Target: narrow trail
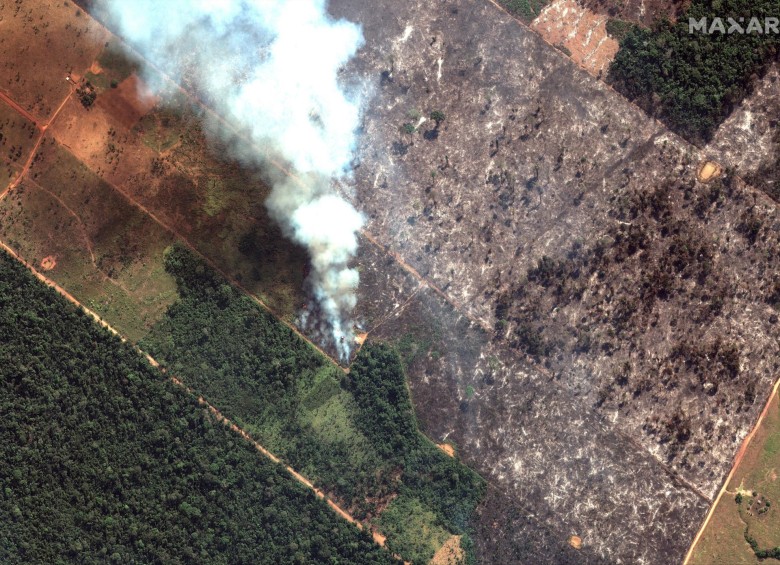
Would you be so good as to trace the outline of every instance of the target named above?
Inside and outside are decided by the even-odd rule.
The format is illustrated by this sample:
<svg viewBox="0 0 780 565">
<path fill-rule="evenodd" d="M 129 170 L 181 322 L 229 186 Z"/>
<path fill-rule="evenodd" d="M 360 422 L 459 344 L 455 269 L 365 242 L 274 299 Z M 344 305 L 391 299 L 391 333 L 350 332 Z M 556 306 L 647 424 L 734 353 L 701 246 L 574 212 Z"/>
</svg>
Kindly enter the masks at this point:
<svg viewBox="0 0 780 565">
<path fill-rule="evenodd" d="M 282 465 L 287 472 L 298 482 L 315 493 L 318 498 L 323 499 L 334 512 L 361 530 L 366 529 L 365 525 L 336 503 L 310 481 L 252 438 L 250 434 L 226 417 L 215 407 L 201 396 L 197 396 L 198 403 L 209 411 L 216 420 L 229 425 L 230 429 L 252 445 L 258 451 L 273 462 Z M 157 369 L 174 384 L 193 396 L 194 392 L 176 377 L 167 375 L 165 369 L 149 354 L 130 341 L 93 311 L 87 307 L 67 291 L 55 282 L 44 275 L 4 242 L 0 240 L 0 247 L 29 270 L 37 279 L 53 289 L 70 302 L 85 312 L 102 326 L 126 343 L 132 344 L 135 350 L 147 359 L 151 366 Z M 385 537 L 370 529 L 375 542 L 385 548 Z"/>
<path fill-rule="evenodd" d="M 60 104 L 47 123 L 42 125 L 34 119 L 18 104 L 5 94 L 0 91 L 0 98 L 7 104 L 23 116 L 34 123 L 39 130 L 40 134 L 36 142 L 30 151 L 28 158 L 15 180 L 10 183 L 0 195 L 0 201 L 11 191 L 16 188 L 21 181 L 28 172 L 34 161 L 38 150 L 44 139 L 48 128 L 56 119 L 59 114 L 73 94 L 73 89 L 69 86 L 69 93 Z"/>
<path fill-rule="evenodd" d="M 755 434 L 760 427 L 771 406 L 772 402 L 778 394 L 780 387 L 780 378 L 778 378 L 775 383 L 767 401 L 756 423 L 750 432 L 744 439 L 735 457 L 731 470 L 725 480 L 719 492 L 711 506 L 705 519 L 694 539 L 683 561 L 683 565 L 688 565 L 692 557 L 696 547 L 705 531 L 723 495 L 727 493 L 727 488 L 739 466 Z"/>
<path fill-rule="evenodd" d="M 27 111 L 20 105 L 11 98 L 7 93 L 0 89 L 0 99 L 13 109 L 35 125 L 37 129 L 41 130 L 40 120 Z"/>
</svg>

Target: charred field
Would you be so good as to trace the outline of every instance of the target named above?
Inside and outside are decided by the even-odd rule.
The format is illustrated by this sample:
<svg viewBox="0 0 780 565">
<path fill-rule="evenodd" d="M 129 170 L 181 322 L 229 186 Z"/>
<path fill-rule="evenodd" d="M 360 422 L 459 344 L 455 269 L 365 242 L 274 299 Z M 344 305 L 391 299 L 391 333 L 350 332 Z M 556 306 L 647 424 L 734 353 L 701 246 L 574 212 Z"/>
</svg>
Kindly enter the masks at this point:
<svg viewBox="0 0 780 565">
<path fill-rule="evenodd" d="M 415 351 L 408 370 L 413 396 L 426 429 L 436 441 L 453 438 L 464 460 L 519 500 L 529 500 L 540 523 L 559 526 L 565 513 L 571 531 L 558 538 L 580 533 L 585 547 L 609 561 L 657 563 L 673 555 L 681 559 L 731 464 L 731 459 L 762 409 L 777 372 L 776 234 L 778 227 L 776 203 L 735 160 L 715 155 L 728 174 L 706 185 L 695 178 L 697 168 L 714 152 L 687 144 L 490 5 L 409 2 L 390 11 L 366 11 L 347 1 L 331 3 L 336 14 L 357 16 L 380 49 L 367 48 L 355 67 L 378 78 L 377 100 L 365 120 L 354 200 L 370 219 L 367 228 L 374 238 L 425 278 L 436 291 L 421 291 L 397 316 L 368 334 Z M 584 454 L 585 445 L 556 446 L 557 438 L 594 438 L 598 429 L 612 437 L 597 444 L 614 446 L 615 452 L 583 456 L 580 479 L 566 453 Z M 496 530 L 479 541 L 506 555 L 528 543 L 529 533 L 504 531 L 498 518 Z M 615 488 L 616 498 L 645 509 L 618 519 L 596 476 Z M 557 486 L 541 487 L 556 474 L 541 472 L 556 468 L 565 479 Z M 623 543 L 609 538 L 609 531 L 632 531 Z M 529 477 L 534 456 L 543 461 L 533 481 Z M 447 116 L 439 124 L 428 118 L 434 110 Z M 422 300 L 440 304 L 426 312 Z M 639 476 L 645 491 L 630 483 Z"/>
</svg>

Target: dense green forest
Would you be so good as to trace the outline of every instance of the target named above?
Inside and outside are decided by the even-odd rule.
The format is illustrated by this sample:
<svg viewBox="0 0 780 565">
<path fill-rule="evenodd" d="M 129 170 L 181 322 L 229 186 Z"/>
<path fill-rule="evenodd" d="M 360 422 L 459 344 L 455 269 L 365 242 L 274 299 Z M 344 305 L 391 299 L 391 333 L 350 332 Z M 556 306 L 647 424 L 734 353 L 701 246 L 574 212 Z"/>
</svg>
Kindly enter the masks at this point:
<svg viewBox="0 0 780 565">
<path fill-rule="evenodd" d="M 472 512 L 484 490 L 483 479 L 454 459 L 448 457 L 418 432 L 399 357 L 388 346 L 367 344 L 347 375 L 248 298 L 231 287 L 183 247 L 175 246 L 166 253 L 166 268 L 176 279 L 180 297 L 141 345 L 178 377 L 252 434 L 263 444 L 341 502 L 360 518 L 376 523 L 381 531 L 392 531 L 388 546 L 408 560 L 424 563 L 432 554 L 429 532 L 465 533 Z M 425 509 L 430 519 L 423 529 L 400 521 L 401 512 L 390 512 L 386 520 L 376 516 L 384 506 L 409 502 Z"/>
<path fill-rule="evenodd" d="M 715 17 L 722 18 L 727 31 L 730 25 L 726 18 L 732 17 L 746 27 L 752 17 L 757 17 L 763 27 L 765 17 L 780 16 L 780 0 L 725 0 L 717 2 L 694 0 L 677 23 L 662 21 L 652 30 L 634 27 L 622 39 L 620 49 L 610 67 L 608 79 L 617 90 L 663 121 L 673 130 L 690 141 L 701 144 L 709 140 L 717 127 L 750 90 L 756 76 L 763 73 L 771 61 L 776 59 L 779 37 L 771 33 L 689 33 L 689 17 L 698 21 L 706 17 L 708 29 Z"/>
<path fill-rule="evenodd" d="M 28 563 L 389 563 L 390 554 L 373 543 L 368 534 L 347 523 L 283 470 L 256 452 L 248 443 L 209 416 L 193 397 L 167 380 L 140 355 L 30 275 L 22 266 L 3 253 L 0 257 L 0 405 L 0 560 L 3 564 Z"/>
</svg>

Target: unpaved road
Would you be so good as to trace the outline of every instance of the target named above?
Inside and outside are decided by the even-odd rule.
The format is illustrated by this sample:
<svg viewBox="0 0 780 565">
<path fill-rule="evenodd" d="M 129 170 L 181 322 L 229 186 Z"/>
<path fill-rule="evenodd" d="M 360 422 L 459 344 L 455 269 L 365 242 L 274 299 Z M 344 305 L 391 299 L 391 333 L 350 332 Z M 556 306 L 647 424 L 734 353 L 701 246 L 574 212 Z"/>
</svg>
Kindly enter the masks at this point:
<svg viewBox="0 0 780 565">
<path fill-rule="evenodd" d="M 42 125 L 31 115 L 27 112 L 16 102 L 4 93 L 0 91 L 0 99 L 24 117 L 32 122 L 40 132 L 40 134 L 35 144 L 32 148 L 26 162 L 15 180 L 11 182 L 7 188 L 0 194 L 0 200 L 6 196 L 10 191 L 17 187 L 29 170 L 33 163 L 38 150 L 45 137 L 47 128 L 53 123 L 72 95 L 73 91 L 72 88 L 68 94 L 58 107 L 47 123 Z"/>
<path fill-rule="evenodd" d="M 690 561 L 693 555 L 695 549 L 700 539 L 707 527 L 723 495 L 727 492 L 727 488 L 740 464 L 756 432 L 761 425 L 767 413 L 772 402 L 777 394 L 780 387 L 780 378 L 778 378 L 758 419 L 755 425 L 743 441 L 735 457 L 731 470 L 726 478 L 720 491 L 712 504 L 704 521 L 696 535 L 685 557 L 683 565 L 687 565 Z"/>
<path fill-rule="evenodd" d="M 0 89 L 0 100 L 4 101 L 8 105 L 24 117 L 33 123 L 37 128 L 41 129 L 40 121 L 22 107 L 12 99 L 4 92 Z"/>
</svg>

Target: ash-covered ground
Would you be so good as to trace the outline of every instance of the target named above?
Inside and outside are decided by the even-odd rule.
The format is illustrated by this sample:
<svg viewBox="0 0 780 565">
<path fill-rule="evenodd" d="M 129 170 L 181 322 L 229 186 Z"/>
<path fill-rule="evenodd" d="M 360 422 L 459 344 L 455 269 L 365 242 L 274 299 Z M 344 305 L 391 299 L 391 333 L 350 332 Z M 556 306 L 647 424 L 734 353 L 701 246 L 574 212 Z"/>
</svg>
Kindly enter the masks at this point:
<svg viewBox="0 0 780 565">
<path fill-rule="evenodd" d="M 363 242 L 360 312 L 371 338 L 395 341 L 404 352 L 419 420 L 433 440 L 453 439 L 462 458 L 489 479 L 492 491 L 479 513 L 475 539 L 484 562 L 585 562 L 666 563 L 681 560 L 741 442 L 757 417 L 777 372 L 780 292 L 776 201 L 752 186 L 766 154 L 762 149 L 752 170 L 737 166 L 744 149 L 730 150 L 728 128 L 751 128 L 740 108 L 705 152 L 685 143 L 488 2 L 406 0 L 389 5 L 333 0 L 330 12 L 361 22 L 368 42 L 349 72 L 374 78 L 377 86 L 366 114 L 357 166 L 354 202 L 369 218 L 367 230 L 378 246 Z M 707 184 L 697 182 L 696 171 L 705 158 L 715 156 L 727 170 L 725 176 Z M 387 259 L 389 252 L 423 276 L 422 282 Z M 580 552 L 566 547 L 571 534 L 584 538 Z M 777 88 L 768 82 L 753 96 L 770 96 Z M 773 136 L 774 125 L 746 136 Z M 434 110 L 446 116 L 439 124 L 429 118 Z"/>
</svg>

